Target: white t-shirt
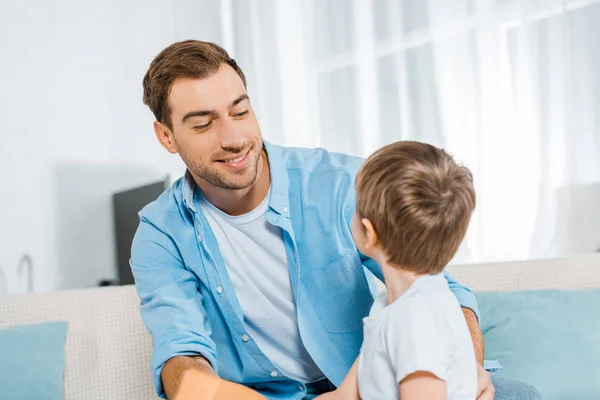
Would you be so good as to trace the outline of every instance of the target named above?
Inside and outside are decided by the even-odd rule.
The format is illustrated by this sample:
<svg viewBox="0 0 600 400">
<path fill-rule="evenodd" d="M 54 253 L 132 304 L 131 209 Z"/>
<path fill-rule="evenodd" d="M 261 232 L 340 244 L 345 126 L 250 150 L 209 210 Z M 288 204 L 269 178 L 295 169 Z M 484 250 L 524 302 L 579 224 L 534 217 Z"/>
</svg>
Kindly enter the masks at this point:
<svg viewBox="0 0 600 400">
<path fill-rule="evenodd" d="M 405 377 L 417 371 L 428 371 L 447 383 L 447 400 L 464 400 L 475 399 L 477 383 L 477 368 L 473 345 L 464 315 L 457 300 L 450 290 L 442 274 L 419 277 L 393 304 L 387 304 L 387 293 L 382 293 L 377 299 L 368 317 L 364 318 L 364 340 L 358 364 L 358 380 L 360 396 L 364 400 L 383 400 L 399 398 L 399 384 Z"/>
<path fill-rule="evenodd" d="M 244 322 L 249 335 L 268 358 L 288 377 L 306 383 L 321 379 L 323 375 L 304 346 L 299 331 L 296 308 L 291 286 L 284 241 L 281 228 L 272 225 L 265 219 L 269 198 L 269 194 L 258 207 L 249 213 L 238 216 L 231 216 L 218 209 L 201 196 L 200 205 L 217 240 L 225 265 L 244 315 Z"/>
</svg>

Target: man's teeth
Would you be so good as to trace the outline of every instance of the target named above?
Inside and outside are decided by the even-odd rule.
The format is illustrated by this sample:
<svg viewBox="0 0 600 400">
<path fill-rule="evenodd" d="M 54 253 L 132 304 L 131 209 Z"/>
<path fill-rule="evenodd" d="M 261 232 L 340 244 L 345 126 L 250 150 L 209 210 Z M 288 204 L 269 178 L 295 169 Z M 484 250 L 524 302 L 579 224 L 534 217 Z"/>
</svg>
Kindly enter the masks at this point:
<svg viewBox="0 0 600 400">
<path fill-rule="evenodd" d="M 232 163 L 239 162 L 243 160 L 245 156 L 240 156 L 242 157 L 239 157 L 235 159 L 230 160 L 226 160 L 223 162 L 228 163 Z"/>
</svg>

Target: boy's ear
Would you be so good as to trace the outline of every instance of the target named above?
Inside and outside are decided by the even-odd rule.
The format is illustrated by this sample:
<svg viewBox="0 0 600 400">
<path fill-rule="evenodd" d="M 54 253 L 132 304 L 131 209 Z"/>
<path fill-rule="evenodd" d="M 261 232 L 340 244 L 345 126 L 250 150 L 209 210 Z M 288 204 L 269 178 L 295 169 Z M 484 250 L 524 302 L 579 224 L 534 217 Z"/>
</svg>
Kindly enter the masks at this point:
<svg viewBox="0 0 600 400">
<path fill-rule="evenodd" d="M 363 225 L 365 232 L 365 240 L 364 247 L 368 249 L 374 249 L 378 244 L 379 240 L 376 232 L 370 220 L 366 218 L 361 218 L 361 224 Z"/>
</svg>

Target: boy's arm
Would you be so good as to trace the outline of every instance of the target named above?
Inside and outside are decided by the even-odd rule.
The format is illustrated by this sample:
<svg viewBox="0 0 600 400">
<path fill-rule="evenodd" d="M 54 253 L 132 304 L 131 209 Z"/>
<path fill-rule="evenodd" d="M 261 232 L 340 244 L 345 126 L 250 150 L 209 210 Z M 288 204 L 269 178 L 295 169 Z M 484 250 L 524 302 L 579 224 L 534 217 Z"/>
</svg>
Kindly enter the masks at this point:
<svg viewBox="0 0 600 400">
<path fill-rule="evenodd" d="M 399 391 L 401 400 L 446 400 L 446 383 L 430 372 L 418 371 L 409 375 L 403 380 L 400 383 Z"/>
<path fill-rule="evenodd" d="M 349 400 L 358 400 L 360 399 L 358 387 L 358 376 L 357 378 L 358 370 L 358 362 L 359 358 L 357 358 L 343 381 L 340 385 L 336 391 L 339 391 L 343 398 Z"/>
<path fill-rule="evenodd" d="M 357 376 L 358 366 L 358 357 L 346 376 L 343 381 L 340 385 L 335 391 L 331 392 L 318 396 L 315 400 L 360 400 L 358 388 L 358 380 Z"/>
</svg>

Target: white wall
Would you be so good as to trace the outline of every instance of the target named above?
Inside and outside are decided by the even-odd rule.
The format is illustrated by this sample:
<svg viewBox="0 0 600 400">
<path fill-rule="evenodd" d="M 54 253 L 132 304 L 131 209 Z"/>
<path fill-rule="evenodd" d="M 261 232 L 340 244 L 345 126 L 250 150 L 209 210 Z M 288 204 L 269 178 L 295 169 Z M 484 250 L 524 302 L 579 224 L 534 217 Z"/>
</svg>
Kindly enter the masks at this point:
<svg viewBox="0 0 600 400">
<path fill-rule="evenodd" d="M 34 291 L 43 291 L 92 286 L 101 278 L 112 278 L 116 275 L 110 203 L 112 192 L 163 178 L 166 173 L 182 174 L 182 165 L 178 157 L 170 155 L 160 147 L 153 135 L 151 112 L 143 105 L 141 82 L 149 63 L 158 52 L 173 42 L 190 38 L 220 42 L 220 2 L 193 0 L 139 0 L 129 1 L 105 0 L 100 2 L 69 0 L 47 2 L 42 0 L 0 2 L 0 267 L 5 271 L 7 292 L 21 292 L 26 289 L 17 276 L 16 265 L 23 253 L 31 254 L 34 265 Z"/>
</svg>

